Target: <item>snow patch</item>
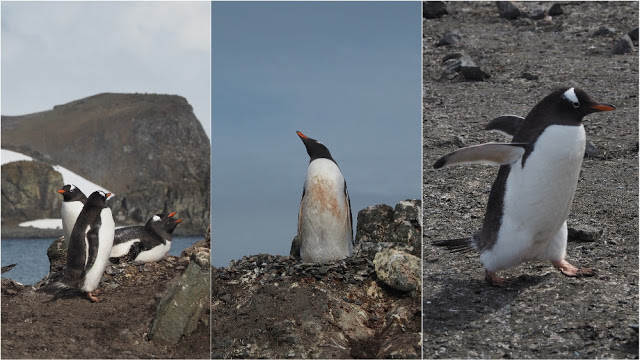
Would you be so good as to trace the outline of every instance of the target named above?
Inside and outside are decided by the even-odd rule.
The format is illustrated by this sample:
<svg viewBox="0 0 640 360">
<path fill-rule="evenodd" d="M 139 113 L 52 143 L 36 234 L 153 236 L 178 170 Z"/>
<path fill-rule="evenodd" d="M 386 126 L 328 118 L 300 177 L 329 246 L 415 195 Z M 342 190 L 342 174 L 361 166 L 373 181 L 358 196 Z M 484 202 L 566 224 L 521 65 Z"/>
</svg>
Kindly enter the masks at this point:
<svg viewBox="0 0 640 360">
<path fill-rule="evenodd" d="M 20 227 L 31 227 L 41 229 L 62 229 L 62 219 L 38 219 L 40 220 L 35 220 L 24 222 L 19 224 Z"/>
</svg>

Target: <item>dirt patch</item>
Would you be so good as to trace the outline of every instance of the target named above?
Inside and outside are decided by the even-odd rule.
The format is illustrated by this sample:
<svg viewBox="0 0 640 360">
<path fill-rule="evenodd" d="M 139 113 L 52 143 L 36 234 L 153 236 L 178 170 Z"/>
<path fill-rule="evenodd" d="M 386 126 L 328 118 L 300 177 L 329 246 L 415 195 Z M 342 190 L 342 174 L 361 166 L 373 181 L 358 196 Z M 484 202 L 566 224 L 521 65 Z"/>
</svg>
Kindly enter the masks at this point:
<svg viewBox="0 0 640 360">
<path fill-rule="evenodd" d="M 424 20 L 424 117 L 423 121 L 424 191 L 424 241 L 423 346 L 425 358 L 593 358 L 598 357 L 635 358 L 638 354 L 638 50 L 626 55 L 610 55 L 611 50 L 623 35 L 638 25 L 638 2 L 582 2 L 560 3 L 565 14 L 537 21 L 526 19 L 507 20 L 498 18 L 497 4 L 450 2 L 447 6 L 450 14 L 441 18 Z M 453 254 L 430 245 L 431 241 L 469 236 L 480 228 L 490 188 L 498 169 L 490 166 L 472 165 L 453 167 L 436 172 L 430 167 L 439 157 L 460 147 L 490 142 L 506 142 L 505 137 L 482 130 L 491 119 L 504 114 L 525 115 L 540 100 L 555 88 L 566 85 L 580 87 L 598 101 L 615 104 L 617 111 L 587 116 L 584 122 L 588 140 L 597 148 L 596 153 L 584 159 L 578 187 L 568 222 L 570 226 L 588 225 L 604 231 L 604 235 L 594 242 L 569 242 L 567 260 L 575 265 L 596 268 L 600 275 L 592 278 L 566 278 L 548 263 L 527 263 L 500 274 L 515 281 L 513 288 L 503 289 L 491 287 L 485 282 L 482 265 L 476 254 Z M 464 81 L 461 76 L 443 76 L 445 55 L 452 53 L 468 55 L 491 78 L 481 82 Z M 450 46 L 435 46 L 443 34 L 454 30 L 459 32 L 463 42 Z M 516 3 L 523 10 L 548 9 L 552 3 Z M 607 35 L 593 35 L 602 26 L 614 27 L 615 33 Z"/>
<path fill-rule="evenodd" d="M 209 338 L 208 313 L 204 316 L 195 333 L 179 341 L 176 345 L 146 340 L 159 301 L 166 291 L 180 275 L 189 263 L 189 257 L 180 258 L 170 256 L 158 263 L 149 263 L 143 266 L 125 266 L 119 274 L 105 275 L 106 279 L 101 285 L 103 302 L 93 304 L 84 297 L 62 298 L 52 302 L 52 295 L 34 291 L 32 287 L 21 288 L 15 286 L 10 279 L 2 278 L 2 358 L 209 358 Z M 118 284 L 112 278 L 117 276 L 120 280 Z"/>
</svg>

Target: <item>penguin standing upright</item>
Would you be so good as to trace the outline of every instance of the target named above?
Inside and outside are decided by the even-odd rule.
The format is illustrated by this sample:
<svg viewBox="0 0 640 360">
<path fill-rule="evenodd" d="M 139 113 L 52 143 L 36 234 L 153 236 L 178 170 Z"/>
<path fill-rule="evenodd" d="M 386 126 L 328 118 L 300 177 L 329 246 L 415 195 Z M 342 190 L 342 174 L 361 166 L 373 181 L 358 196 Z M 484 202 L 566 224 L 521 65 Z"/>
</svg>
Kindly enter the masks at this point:
<svg viewBox="0 0 640 360">
<path fill-rule="evenodd" d="M 71 233 L 77 218 L 86 202 L 87 198 L 83 192 L 79 188 L 72 184 L 67 184 L 57 191 L 59 193 L 63 195 L 63 201 L 61 207 L 61 214 L 65 244 L 68 246 Z"/>
<path fill-rule="evenodd" d="M 298 221 L 298 238 L 300 242 L 300 256 L 303 261 L 310 262 L 327 262 L 341 259 L 351 256 L 353 252 L 353 241 L 352 218 L 350 203 L 346 182 L 337 164 L 326 147 L 318 141 L 310 138 L 298 131 L 297 134 L 303 142 L 310 158 L 300 206 Z"/>
<path fill-rule="evenodd" d="M 92 302 L 101 301 L 97 296 L 97 288 L 107 265 L 108 259 L 113 243 L 115 226 L 112 213 L 106 202 L 110 194 L 99 190 L 90 195 L 78 217 L 71 233 L 68 249 L 66 265 L 62 282 L 59 286 L 76 289 L 85 292 Z"/>
<path fill-rule="evenodd" d="M 484 144 L 461 149 L 441 157 L 433 166 L 437 169 L 455 164 L 478 163 L 501 165 L 496 179 L 491 189 L 482 228 L 471 237 L 433 242 L 438 246 L 444 246 L 455 252 L 478 251 L 486 272 L 486 281 L 497 286 L 509 285 L 509 281 L 497 275 L 497 271 L 514 267 L 527 260 L 550 260 L 554 266 L 567 276 L 594 276 L 595 270 L 578 268 L 565 261 L 567 241 L 567 218 L 577 185 L 586 142 L 582 118 L 590 113 L 615 110 L 613 105 L 597 103 L 581 89 L 571 87 L 557 90 L 544 98 L 523 118 L 515 116 L 502 116 L 491 121 L 486 128 L 513 137 L 510 144 Z"/>
<path fill-rule="evenodd" d="M 173 212 L 167 215 L 161 214 L 157 214 L 150 218 L 144 226 L 133 226 L 117 229 L 115 233 L 114 243 L 111 252 L 109 260 L 113 263 L 118 263 L 123 256 L 128 260 L 140 263 L 149 262 L 155 262 L 161 260 L 170 250 L 172 239 L 172 234 L 177 226 L 182 220 L 172 218 L 177 212 Z"/>
</svg>

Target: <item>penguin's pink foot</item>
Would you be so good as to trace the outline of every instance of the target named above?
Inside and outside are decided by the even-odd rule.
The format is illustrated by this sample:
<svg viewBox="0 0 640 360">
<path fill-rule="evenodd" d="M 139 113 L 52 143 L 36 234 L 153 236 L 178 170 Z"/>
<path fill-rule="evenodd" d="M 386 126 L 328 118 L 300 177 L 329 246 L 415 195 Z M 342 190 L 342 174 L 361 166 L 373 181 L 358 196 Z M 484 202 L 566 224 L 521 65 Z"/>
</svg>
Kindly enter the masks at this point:
<svg viewBox="0 0 640 360">
<path fill-rule="evenodd" d="M 101 299 L 96 295 L 98 295 L 102 292 L 101 291 L 97 289 L 91 292 L 87 292 L 87 296 L 90 301 L 93 302 L 99 302 L 103 299 Z"/>
<path fill-rule="evenodd" d="M 553 266 L 561 271 L 565 275 L 571 277 L 579 277 L 583 276 L 588 277 L 596 275 L 596 270 L 589 268 L 579 268 L 572 265 L 563 259 L 559 261 L 552 261 Z"/>
<path fill-rule="evenodd" d="M 488 271 L 486 271 L 485 278 L 486 281 L 490 284 L 494 286 L 501 287 L 506 287 L 511 285 L 511 281 L 505 278 L 499 277 L 496 272 Z"/>
</svg>

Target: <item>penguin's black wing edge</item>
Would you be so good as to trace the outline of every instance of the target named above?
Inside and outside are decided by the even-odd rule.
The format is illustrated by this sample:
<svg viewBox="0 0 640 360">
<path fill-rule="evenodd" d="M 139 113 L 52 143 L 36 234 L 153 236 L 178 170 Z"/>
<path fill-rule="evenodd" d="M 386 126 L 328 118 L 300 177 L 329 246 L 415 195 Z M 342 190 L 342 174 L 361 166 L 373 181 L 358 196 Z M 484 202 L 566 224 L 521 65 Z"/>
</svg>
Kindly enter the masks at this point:
<svg viewBox="0 0 640 360">
<path fill-rule="evenodd" d="M 490 121 L 485 128 L 485 130 L 496 132 L 509 137 L 513 137 L 517 130 L 521 126 L 525 119 L 522 117 L 514 115 L 504 115 L 496 118 Z"/>
<path fill-rule="evenodd" d="M 480 164 L 499 165 L 510 165 L 517 161 L 525 152 L 525 147 L 528 143 L 487 143 L 468 147 L 460 149 L 445 155 L 438 159 L 433 165 L 434 169 L 439 169 L 447 166 L 456 165 L 482 163 Z"/>
</svg>

